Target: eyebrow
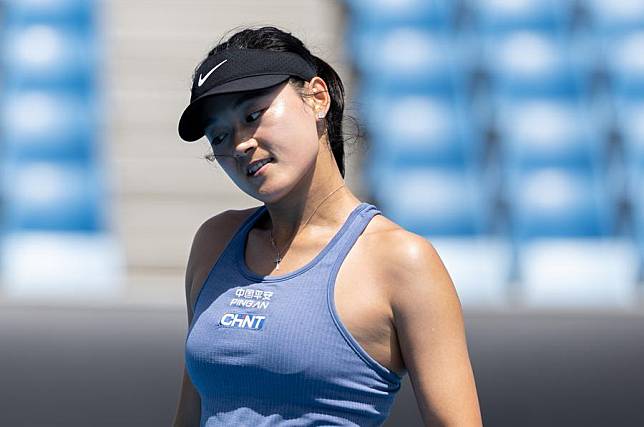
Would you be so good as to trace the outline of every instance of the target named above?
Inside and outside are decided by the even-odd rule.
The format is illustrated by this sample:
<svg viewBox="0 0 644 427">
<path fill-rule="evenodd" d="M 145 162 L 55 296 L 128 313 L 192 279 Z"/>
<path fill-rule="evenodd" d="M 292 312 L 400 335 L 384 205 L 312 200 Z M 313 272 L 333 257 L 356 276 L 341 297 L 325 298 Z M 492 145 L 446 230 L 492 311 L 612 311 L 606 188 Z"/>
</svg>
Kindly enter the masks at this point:
<svg viewBox="0 0 644 427">
<path fill-rule="evenodd" d="M 275 88 L 273 87 L 266 88 L 257 90 L 242 94 L 233 102 L 233 108 L 237 108 L 241 104 L 251 99 L 258 98 L 267 95 Z M 209 119 L 210 123 L 206 123 L 204 129 L 207 131 L 212 125 L 212 120 Z"/>
</svg>

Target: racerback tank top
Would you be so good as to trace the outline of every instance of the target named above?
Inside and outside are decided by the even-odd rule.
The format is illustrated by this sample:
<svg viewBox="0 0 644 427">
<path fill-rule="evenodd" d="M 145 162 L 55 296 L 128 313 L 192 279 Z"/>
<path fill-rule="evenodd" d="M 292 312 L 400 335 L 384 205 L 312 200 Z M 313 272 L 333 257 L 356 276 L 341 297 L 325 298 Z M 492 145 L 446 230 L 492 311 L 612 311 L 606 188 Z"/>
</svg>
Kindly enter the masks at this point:
<svg viewBox="0 0 644 427">
<path fill-rule="evenodd" d="M 260 217 L 268 211 L 262 205 L 244 221 L 211 270 L 197 298 L 193 319 L 188 329 L 185 346 L 186 369 L 201 399 L 201 427 L 230 426 L 378 426 L 384 422 L 401 384 L 401 377 L 372 358 L 358 343 L 339 319 L 334 302 L 334 285 L 337 274 L 344 259 L 373 216 L 380 213 L 373 205 L 363 202 L 356 207 L 336 234 L 315 258 L 299 269 L 282 275 L 260 276 L 250 270 L 245 263 L 245 247 L 249 231 Z"/>
</svg>

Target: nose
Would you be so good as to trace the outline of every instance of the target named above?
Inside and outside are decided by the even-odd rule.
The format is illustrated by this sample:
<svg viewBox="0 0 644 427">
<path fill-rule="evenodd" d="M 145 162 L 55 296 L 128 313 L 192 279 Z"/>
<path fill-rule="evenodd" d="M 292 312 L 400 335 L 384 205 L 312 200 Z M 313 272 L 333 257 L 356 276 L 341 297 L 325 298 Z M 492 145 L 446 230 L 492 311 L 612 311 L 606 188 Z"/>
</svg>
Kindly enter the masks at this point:
<svg viewBox="0 0 644 427">
<path fill-rule="evenodd" d="M 239 158 L 247 156 L 253 149 L 257 147 L 257 141 L 254 136 L 254 131 L 247 129 L 241 129 L 237 128 L 235 132 L 236 138 L 234 150 L 234 156 Z"/>
</svg>

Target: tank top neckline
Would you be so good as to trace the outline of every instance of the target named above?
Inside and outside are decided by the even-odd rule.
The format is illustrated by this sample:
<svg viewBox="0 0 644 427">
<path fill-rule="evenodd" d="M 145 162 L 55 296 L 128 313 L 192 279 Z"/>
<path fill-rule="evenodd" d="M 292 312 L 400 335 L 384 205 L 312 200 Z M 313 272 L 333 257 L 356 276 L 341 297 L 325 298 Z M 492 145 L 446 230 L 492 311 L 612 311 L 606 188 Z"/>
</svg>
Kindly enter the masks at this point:
<svg viewBox="0 0 644 427">
<path fill-rule="evenodd" d="M 277 282 L 284 281 L 299 275 L 307 271 L 317 265 L 332 248 L 352 224 L 358 215 L 371 205 L 366 202 L 361 202 L 353 209 L 343 224 L 340 228 L 320 252 L 311 260 L 306 264 L 293 271 L 284 274 L 263 276 L 256 273 L 248 267 L 245 258 L 245 253 L 248 235 L 253 226 L 267 210 L 265 205 L 260 206 L 252 215 L 240 231 L 240 244 L 237 245 L 236 256 L 236 263 L 242 275 L 250 280 L 265 282 Z"/>
</svg>

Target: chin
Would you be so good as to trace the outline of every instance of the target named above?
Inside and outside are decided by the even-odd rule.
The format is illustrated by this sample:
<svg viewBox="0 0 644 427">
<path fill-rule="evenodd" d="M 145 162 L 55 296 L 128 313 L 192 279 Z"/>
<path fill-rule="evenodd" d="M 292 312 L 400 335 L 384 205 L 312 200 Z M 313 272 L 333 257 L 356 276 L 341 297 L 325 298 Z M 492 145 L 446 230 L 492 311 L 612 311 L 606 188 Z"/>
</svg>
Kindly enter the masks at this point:
<svg viewBox="0 0 644 427">
<path fill-rule="evenodd" d="M 240 189 L 245 193 L 257 200 L 267 204 L 272 204 L 277 202 L 286 196 L 296 188 L 303 176 L 295 177 L 282 173 L 278 174 L 273 174 L 269 176 L 262 183 L 254 183 L 249 181 L 247 177 L 239 177 L 235 182 Z"/>
<path fill-rule="evenodd" d="M 252 196 L 259 201 L 260 201 L 266 204 L 272 204 L 277 202 L 284 197 L 284 194 L 281 194 L 281 192 L 259 192 Z"/>
<path fill-rule="evenodd" d="M 277 202 L 290 193 L 291 187 L 277 186 L 273 186 L 269 187 L 265 186 L 252 192 L 247 192 L 247 194 L 256 199 L 266 204 L 273 204 Z"/>
<path fill-rule="evenodd" d="M 240 190 L 249 196 L 261 202 L 267 203 L 271 203 L 277 200 L 281 197 L 281 192 L 277 191 L 273 188 L 268 188 L 265 184 L 258 188 L 249 184 L 245 182 L 235 182 Z"/>
</svg>

